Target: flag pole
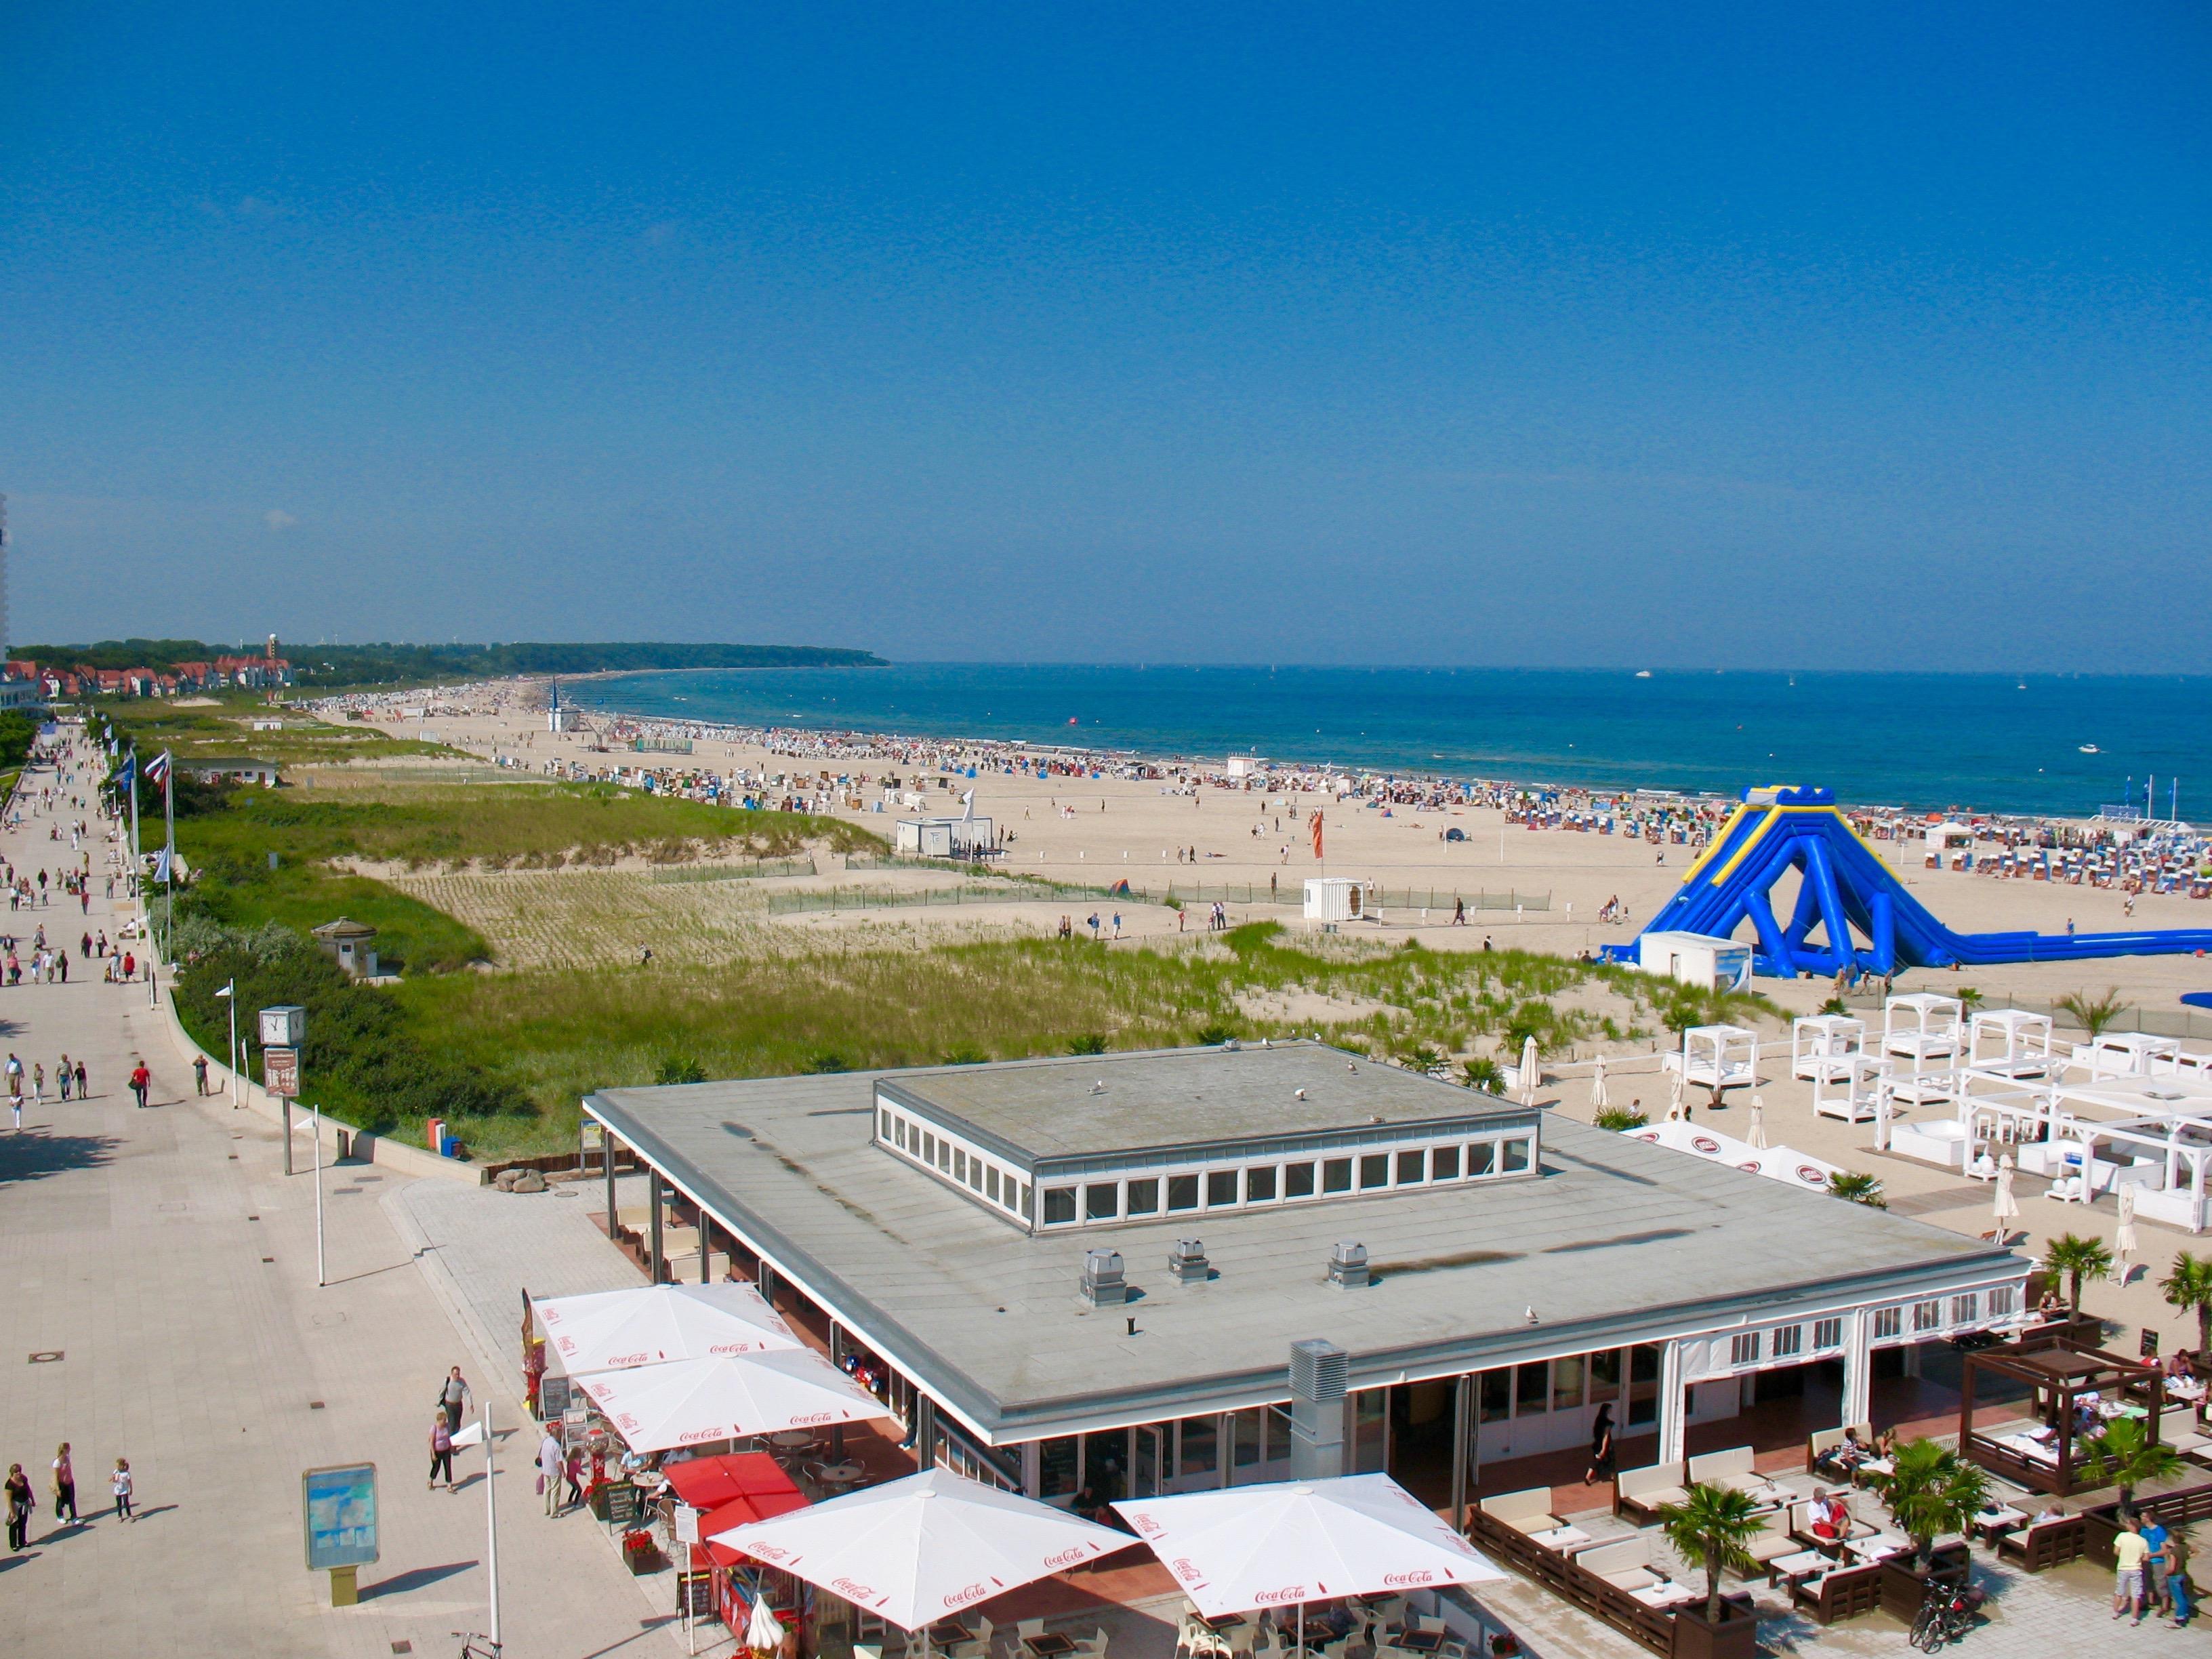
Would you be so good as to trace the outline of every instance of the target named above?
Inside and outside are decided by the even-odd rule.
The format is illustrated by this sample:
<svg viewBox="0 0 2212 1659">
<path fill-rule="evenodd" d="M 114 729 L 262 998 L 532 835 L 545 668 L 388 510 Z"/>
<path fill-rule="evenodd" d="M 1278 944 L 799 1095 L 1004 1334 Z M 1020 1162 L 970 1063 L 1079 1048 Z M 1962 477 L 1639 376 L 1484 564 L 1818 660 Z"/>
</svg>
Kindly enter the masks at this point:
<svg viewBox="0 0 2212 1659">
<path fill-rule="evenodd" d="M 174 862 L 173 787 L 174 762 L 165 754 L 163 781 L 165 800 L 165 850 L 163 871 L 165 881 L 165 912 L 163 950 L 173 953 L 173 866 Z"/>
</svg>

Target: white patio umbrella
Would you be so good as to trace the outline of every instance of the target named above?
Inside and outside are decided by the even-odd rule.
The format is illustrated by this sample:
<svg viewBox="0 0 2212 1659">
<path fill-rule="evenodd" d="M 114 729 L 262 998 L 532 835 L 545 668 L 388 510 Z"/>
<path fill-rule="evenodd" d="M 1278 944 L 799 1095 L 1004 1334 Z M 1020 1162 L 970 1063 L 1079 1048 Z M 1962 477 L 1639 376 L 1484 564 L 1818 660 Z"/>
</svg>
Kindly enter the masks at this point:
<svg viewBox="0 0 2212 1659">
<path fill-rule="evenodd" d="M 715 1285 L 664 1285 L 538 1301 L 532 1310 L 547 1334 L 550 1355 L 571 1375 L 696 1358 L 801 1348 L 804 1345 L 753 1286 L 738 1282 Z"/>
<path fill-rule="evenodd" d="M 1128 1536 L 1022 1496 L 1001 1491 L 943 1469 L 933 1469 L 714 1534 L 708 1540 L 814 1583 L 903 1629 L 915 1631 L 1004 1592 L 1132 1546 Z"/>
<path fill-rule="evenodd" d="M 1753 1094 L 1750 1105 L 1747 1142 L 1752 1147 L 1763 1151 L 1768 1147 L 1765 1126 L 1763 1097 Z"/>
<path fill-rule="evenodd" d="M 1772 1179 L 1816 1190 L 1826 1190 L 1830 1176 L 1840 1172 L 1840 1167 L 1786 1146 L 1761 1148 L 1739 1139 L 1690 1123 L 1672 1121 L 1630 1131 L 1631 1137 Z"/>
<path fill-rule="evenodd" d="M 1601 1054 L 1595 1058 L 1591 1083 L 1590 1104 L 1593 1113 L 1605 1109 L 1609 1106 L 1606 1079 L 1606 1057 Z"/>
<path fill-rule="evenodd" d="M 1669 1072 L 1668 1121 L 1681 1121 L 1684 1116 L 1683 1105 L 1685 1085 L 1684 1070 L 1679 1066 Z"/>
<path fill-rule="evenodd" d="M 1299 1607 L 1300 1647 L 1305 1602 L 1352 1595 L 1503 1579 L 1506 1576 L 1436 1515 L 1386 1475 L 1369 1474 L 1310 1481 L 1257 1485 L 1115 1504 L 1201 1612 L 1208 1617 L 1260 1607 Z"/>
<path fill-rule="evenodd" d="M 1538 1056 L 1536 1041 L 1531 1036 L 1525 1038 L 1522 1051 L 1519 1072 L 1522 1104 L 1534 1105 L 1538 1085 Z"/>
<path fill-rule="evenodd" d="M 732 1438 L 841 1424 L 891 1414 L 850 1378 L 808 1349 L 775 1351 L 730 1358 L 698 1358 L 589 1374 L 577 1379 L 632 1451 L 648 1452 Z"/>
</svg>

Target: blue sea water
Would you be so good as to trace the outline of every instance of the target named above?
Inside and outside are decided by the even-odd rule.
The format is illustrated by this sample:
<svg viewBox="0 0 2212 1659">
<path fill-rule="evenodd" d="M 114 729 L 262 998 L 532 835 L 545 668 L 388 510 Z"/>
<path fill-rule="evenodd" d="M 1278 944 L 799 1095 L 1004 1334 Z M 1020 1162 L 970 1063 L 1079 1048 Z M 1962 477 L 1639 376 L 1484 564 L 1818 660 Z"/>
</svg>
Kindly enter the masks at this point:
<svg viewBox="0 0 2212 1659">
<path fill-rule="evenodd" d="M 738 723 L 1006 739 L 1218 759 L 1233 751 L 1376 769 L 1545 782 L 1721 791 L 1777 782 L 1826 785 L 1852 803 L 2079 816 L 2128 799 L 2142 807 L 2147 780 L 2156 777 L 2156 814 L 2166 816 L 2177 776 L 2181 814 L 2212 817 L 2212 678 L 1661 672 L 1642 679 L 1627 671 L 950 664 L 914 663 L 862 670 L 714 670 L 609 677 L 567 687 L 576 703 L 645 715 Z"/>
</svg>

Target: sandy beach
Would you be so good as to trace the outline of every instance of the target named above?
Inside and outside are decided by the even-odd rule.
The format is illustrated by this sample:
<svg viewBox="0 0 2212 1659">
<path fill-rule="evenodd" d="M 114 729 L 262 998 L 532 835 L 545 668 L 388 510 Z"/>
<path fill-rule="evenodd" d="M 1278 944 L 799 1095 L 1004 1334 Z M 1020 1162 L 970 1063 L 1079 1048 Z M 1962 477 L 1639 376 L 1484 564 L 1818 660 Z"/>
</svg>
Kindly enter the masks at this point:
<svg viewBox="0 0 2212 1659">
<path fill-rule="evenodd" d="M 1171 885 L 1188 902 L 1183 927 L 1199 932 L 1212 901 L 1225 897 L 1233 920 L 1272 919 L 1298 926 L 1303 880 L 1318 874 L 1353 877 L 1413 893 L 1414 904 L 1393 903 L 1360 933 L 1395 941 L 1412 935 L 1432 949 L 1517 948 L 1568 955 L 1629 939 L 1677 888 L 1693 849 L 1611 836 L 1509 825 L 1502 811 L 1477 806 L 1383 811 L 1311 796 L 1283 797 L 1212 788 L 1185 795 L 1153 781 L 986 773 L 974 780 L 975 811 L 1011 837 L 1001 869 L 1096 888 L 1121 880 L 1158 894 Z M 895 763 L 819 762 L 777 754 L 759 744 L 701 737 L 689 756 L 638 754 L 590 733 L 547 732 L 541 684 L 504 682 L 445 694 L 438 712 L 390 727 L 534 771 L 549 762 L 661 769 L 900 772 L 911 780 L 915 769 Z M 2179 896 L 2142 894 L 2128 918 L 2119 892 L 1920 868 L 1917 843 L 1882 843 L 1880 849 L 1929 909 L 1960 932 L 2100 930 L 2204 927 L 2207 905 Z M 1906 985 L 1939 990 L 1970 984 L 1988 996 L 2045 1002 L 2075 991 L 2113 988 L 2146 1009 L 2179 1012 L 2179 994 L 2212 985 L 2206 963 L 2188 957 L 2144 957 L 2092 963 L 2018 964 L 1959 973 L 1916 969 Z M 870 913 L 863 908 L 787 915 L 783 924 L 817 934 L 896 918 L 920 937 L 944 929 L 1051 931 L 1075 905 L 1047 902 Z M 1174 912 L 1135 897 L 1119 907 L 1124 938 L 1154 937 L 1178 930 Z M 1453 893 L 1540 896 L 1547 908 L 1470 909 L 1466 926 L 1451 925 Z M 1757 987 L 1788 1009 L 1809 1011 L 1830 993 L 1826 981 L 1759 980 Z M 826 868 L 815 884 L 930 883 L 939 876 L 877 871 L 844 878 Z M 838 803 L 836 815 L 888 837 L 898 811 L 853 811 Z M 958 815 L 958 792 L 936 788 L 931 772 L 921 815 Z M 1323 811 L 1325 860 L 1313 856 L 1308 813 Z M 1615 898 L 1626 908 L 1626 924 L 1601 924 L 1600 908 Z"/>
</svg>

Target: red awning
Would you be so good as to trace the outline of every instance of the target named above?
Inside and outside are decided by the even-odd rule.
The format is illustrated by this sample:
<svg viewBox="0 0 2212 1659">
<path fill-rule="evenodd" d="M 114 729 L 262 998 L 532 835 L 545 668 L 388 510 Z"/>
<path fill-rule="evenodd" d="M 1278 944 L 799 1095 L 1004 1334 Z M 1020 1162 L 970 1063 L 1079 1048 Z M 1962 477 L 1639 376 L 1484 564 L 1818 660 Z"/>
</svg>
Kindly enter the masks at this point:
<svg viewBox="0 0 2212 1659">
<path fill-rule="evenodd" d="M 701 1536 L 792 1512 L 810 1504 L 786 1473 L 767 1453 L 747 1453 L 695 1459 L 666 1467 L 664 1470 L 678 1498 L 702 1512 L 700 1527 Z M 702 1544 L 695 1547 L 695 1555 L 723 1567 L 747 1562 L 751 1559 L 720 1545 Z"/>
</svg>

